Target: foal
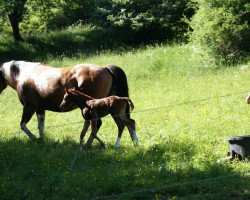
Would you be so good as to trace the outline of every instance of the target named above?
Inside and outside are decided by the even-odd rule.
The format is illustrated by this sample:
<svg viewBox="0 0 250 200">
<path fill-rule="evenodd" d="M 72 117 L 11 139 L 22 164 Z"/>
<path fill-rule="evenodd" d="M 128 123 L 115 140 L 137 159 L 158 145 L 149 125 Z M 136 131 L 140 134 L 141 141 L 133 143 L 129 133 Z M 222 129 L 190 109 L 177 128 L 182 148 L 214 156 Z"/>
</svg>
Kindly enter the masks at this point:
<svg viewBox="0 0 250 200">
<path fill-rule="evenodd" d="M 81 109 L 82 115 L 85 120 L 85 123 L 89 124 L 85 125 L 81 132 L 80 139 L 80 149 L 82 149 L 82 144 L 83 140 L 91 121 L 91 134 L 94 138 L 98 140 L 101 145 L 105 147 L 104 142 L 96 135 L 102 123 L 100 118 L 105 116 L 111 114 L 118 128 L 118 135 L 117 140 L 115 144 L 115 148 L 118 148 L 120 144 L 120 140 L 125 126 L 127 126 L 132 140 L 138 145 L 138 139 L 135 130 L 135 120 L 131 119 L 129 113 L 125 113 L 130 107 L 133 111 L 134 106 L 131 100 L 127 97 L 110 96 L 105 98 L 99 99 L 95 99 L 81 92 L 74 89 L 67 89 L 62 102 L 59 109 L 65 109 L 73 104 L 77 105 Z"/>
</svg>

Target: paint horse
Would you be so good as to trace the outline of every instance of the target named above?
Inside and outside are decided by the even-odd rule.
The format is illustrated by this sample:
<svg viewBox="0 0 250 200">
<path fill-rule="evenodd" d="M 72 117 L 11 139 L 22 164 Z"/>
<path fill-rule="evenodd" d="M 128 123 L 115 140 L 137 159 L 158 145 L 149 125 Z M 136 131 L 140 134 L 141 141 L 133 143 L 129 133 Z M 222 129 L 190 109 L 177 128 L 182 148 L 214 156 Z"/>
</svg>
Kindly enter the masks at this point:
<svg viewBox="0 0 250 200">
<path fill-rule="evenodd" d="M 36 136 L 25 126 L 30 120 L 32 116 L 36 113 L 38 121 L 38 125 L 40 140 L 43 140 L 44 136 L 44 132 L 45 110 L 61 112 L 59 108 L 65 92 L 65 88 L 72 88 L 74 87 L 85 93 L 97 98 L 105 97 L 109 95 L 128 96 L 128 87 L 126 75 L 122 69 L 116 66 L 112 65 L 104 67 L 88 64 L 79 64 L 72 67 L 56 68 L 45 65 L 40 63 L 20 61 L 11 61 L 0 65 L 0 94 L 8 85 L 17 91 L 19 99 L 23 106 L 23 111 L 20 125 L 22 130 L 28 135 L 31 140 L 36 140 Z M 75 106 L 71 106 L 63 111 L 70 111 L 77 108 Z M 88 141 L 89 146 L 92 143 L 94 138 L 90 137 Z M 88 126 L 88 122 L 85 122 L 84 126 Z"/>
<path fill-rule="evenodd" d="M 84 127 L 81 132 L 80 139 L 80 149 L 82 149 L 82 145 L 83 139 L 87 131 L 88 127 L 91 122 L 91 136 L 97 139 L 102 146 L 105 147 L 104 142 L 96 135 L 102 124 L 101 118 L 110 114 L 113 118 L 118 128 L 118 135 L 117 140 L 115 144 L 115 148 L 118 148 L 120 144 L 120 141 L 125 125 L 128 129 L 133 142 L 134 140 L 138 147 L 138 139 L 135 130 L 135 121 L 130 118 L 130 114 L 125 112 L 131 109 L 132 112 L 134 106 L 131 100 L 127 97 L 110 96 L 103 98 L 99 99 L 95 99 L 92 97 L 74 89 L 67 89 L 62 102 L 59 108 L 63 110 L 68 108 L 73 104 L 77 105 L 81 109 L 82 115 L 86 122 L 88 122 L 88 126 Z"/>
</svg>

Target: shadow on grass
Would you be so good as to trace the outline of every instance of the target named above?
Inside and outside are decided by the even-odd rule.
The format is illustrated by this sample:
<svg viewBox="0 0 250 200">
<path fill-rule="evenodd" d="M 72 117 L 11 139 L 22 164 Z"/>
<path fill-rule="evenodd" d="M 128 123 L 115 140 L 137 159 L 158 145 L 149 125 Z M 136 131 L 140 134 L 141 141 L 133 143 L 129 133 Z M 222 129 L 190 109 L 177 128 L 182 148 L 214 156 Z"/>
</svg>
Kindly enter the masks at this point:
<svg viewBox="0 0 250 200">
<path fill-rule="evenodd" d="M 222 176 L 227 176 L 233 172 L 229 165 L 219 165 L 215 163 L 204 163 L 204 170 L 198 170 L 189 162 L 196 153 L 196 149 L 190 144 L 183 144 L 175 143 L 160 145 L 153 145 L 146 149 L 142 147 L 130 149 L 122 146 L 117 152 L 112 148 L 102 149 L 97 145 L 92 148 L 76 154 L 76 159 L 75 163 L 73 162 L 74 154 L 78 148 L 78 144 L 71 140 L 65 140 L 61 142 L 52 140 L 48 140 L 41 144 L 34 143 L 14 138 L 13 139 L 0 141 L 0 171 L 1 177 L 0 192 L 1 198 L 6 199 L 92 199 L 92 198 L 109 196 L 110 199 L 155 199 L 156 197 L 163 197 L 159 199 L 167 199 L 167 197 L 177 197 L 184 198 L 187 196 L 198 199 L 207 197 L 213 199 L 215 194 L 230 198 L 241 199 L 248 198 L 244 192 L 249 187 L 249 183 L 247 179 L 238 175 L 234 177 L 205 182 L 196 182 L 199 180 Z M 170 153 L 176 149 L 180 150 L 176 154 Z M 191 184 L 182 184 L 187 182 Z M 74 164 L 71 169 L 72 162 Z"/>
<path fill-rule="evenodd" d="M 80 55 L 89 56 L 100 53 L 102 51 L 108 50 L 111 51 L 121 51 L 128 48 L 129 44 L 124 44 L 127 42 L 117 33 L 113 33 L 109 31 L 104 30 L 100 28 L 93 28 L 88 27 L 84 28 L 78 28 L 52 32 L 50 33 L 30 36 L 25 38 L 25 42 L 17 43 L 13 42 L 11 38 L 4 38 L 0 39 L 0 62 L 5 62 L 11 60 L 45 61 L 49 58 L 58 57 L 76 57 Z"/>
</svg>

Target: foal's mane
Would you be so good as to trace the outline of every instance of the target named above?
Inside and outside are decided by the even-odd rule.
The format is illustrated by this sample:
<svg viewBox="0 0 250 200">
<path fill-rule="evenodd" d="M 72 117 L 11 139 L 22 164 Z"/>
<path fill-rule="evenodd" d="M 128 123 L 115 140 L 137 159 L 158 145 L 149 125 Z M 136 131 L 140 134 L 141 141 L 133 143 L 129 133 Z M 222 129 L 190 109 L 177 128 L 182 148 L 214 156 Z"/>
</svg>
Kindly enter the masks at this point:
<svg viewBox="0 0 250 200">
<path fill-rule="evenodd" d="M 93 100 L 94 98 L 79 91 L 74 89 L 75 88 L 71 89 L 68 89 L 67 92 L 73 95 L 85 100 L 85 101 L 89 100 Z"/>
</svg>

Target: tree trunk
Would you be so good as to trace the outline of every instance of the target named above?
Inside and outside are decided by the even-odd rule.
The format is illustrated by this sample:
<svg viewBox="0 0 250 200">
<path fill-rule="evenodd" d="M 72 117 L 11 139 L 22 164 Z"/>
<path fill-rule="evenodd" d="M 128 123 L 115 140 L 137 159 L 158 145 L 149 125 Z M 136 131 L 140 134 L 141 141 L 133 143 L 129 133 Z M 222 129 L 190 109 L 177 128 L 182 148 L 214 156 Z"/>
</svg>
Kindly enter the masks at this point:
<svg viewBox="0 0 250 200">
<path fill-rule="evenodd" d="M 12 13 L 8 15 L 9 19 L 10 22 L 12 27 L 14 40 L 17 41 L 22 41 L 22 39 L 19 28 L 19 20 L 20 20 L 18 11 L 13 11 Z"/>
<path fill-rule="evenodd" d="M 22 20 L 24 12 L 24 6 L 27 1 L 28 0 L 14 0 L 12 6 L 9 8 L 8 9 L 9 12 L 8 17 L 12 27 L 14 40 L 18 42 L 18 41 L 22 41 L 22 39 L 19 28 L 19 24 Z"/>
</svg>

